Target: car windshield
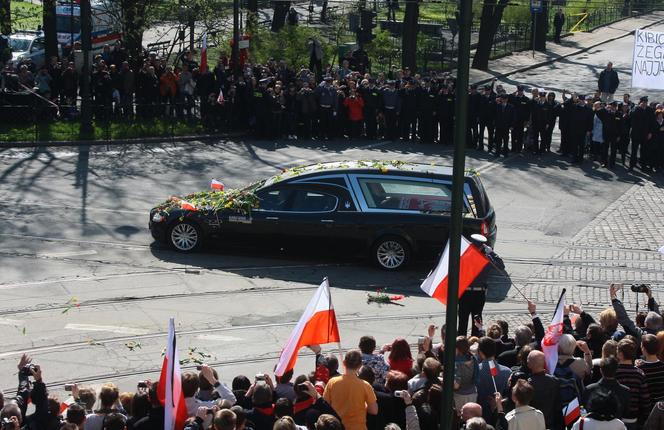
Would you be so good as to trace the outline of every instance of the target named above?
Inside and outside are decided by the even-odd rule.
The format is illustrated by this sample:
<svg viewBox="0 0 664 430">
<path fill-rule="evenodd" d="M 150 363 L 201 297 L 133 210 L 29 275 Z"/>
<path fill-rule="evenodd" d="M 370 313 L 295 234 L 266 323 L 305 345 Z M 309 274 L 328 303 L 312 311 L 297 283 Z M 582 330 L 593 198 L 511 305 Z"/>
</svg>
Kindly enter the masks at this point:
<svg viewBox="0 0 664 430">
<path fill-rule="evenodd" d="M 21 52 L 28 51 L 30 44 L 31 40 L 29 39 L 15 38 L 13 37 L 9 39 L 9 44 L 12 51 Z"/>
</svg>

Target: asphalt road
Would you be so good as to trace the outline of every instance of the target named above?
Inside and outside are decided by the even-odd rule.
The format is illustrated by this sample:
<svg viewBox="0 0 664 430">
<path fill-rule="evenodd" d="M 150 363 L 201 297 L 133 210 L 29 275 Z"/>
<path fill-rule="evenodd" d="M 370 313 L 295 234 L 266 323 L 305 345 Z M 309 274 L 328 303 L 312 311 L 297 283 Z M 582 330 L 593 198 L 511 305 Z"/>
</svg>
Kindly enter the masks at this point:
<svg viewBox="0 0 664 430">
<path fill-rule="evenodd" d="M 357 159 L 391 159 L 450 165 L 452 149 L 440 146 L 366 141 L 308 142 L 257 142 L 237 140 L 208 145 L 196 143 L 143 146 L 42 149 L 35 151 L 8 150 L 0 153 L 0 287 L 3 297 L 0 307 L 3 346 L 0 350 L 0 387 L 6 391 L 15 386 L 16 364 L 22 351 L 28 351 L 44 368 L 45 381 L 54 385 L 56 393 L 65 382 L 82 381 L 97 384 L 113 379 L 124 391 L 146 377 L 155 378 L 160 365 L 168 317 L 175 316 L 182 358 L 202 350 L 227 382 L 235 375 L 269 372 L 292 327 L 315 288 L 325 276 L 330 277 L 344 348 L 354 347 L 362 334 L 371 333 L 383 344 L 398 335 L 414 342 L 430 322 L 442 324 L 445 310 L 436 301 L 419 294 L 419 285 L 432 263 L 418 263 L 402 273 L 389 274 L 353 259 L 294 255 L 245 249 L 227 249 L 219 243 L 195 255 L 185 256 L 153 243 L 147 228 L 147 210 L 169 196 L 207 188 L 212 176 L 233 188 L 273 174 L 285 167 L 322 161 Z M 619 168 L 613 173 L 587 162 L 581 168 L 554 154 L 499 158 L 471 151 L 466 165 L 478 169 L 497 213 L 498 233 L 497 252 L 505 258 L 510 277 L 518 286 L 528 281 L 536 270 L 553 263 L 579 231 L 591 223 L 606 207 L 644 179 Z M 514 322 L 525 315 L 525 301 L 514 299 L 507 280 L 497 281 L 493 302 L 487 304 L 487 321 L 499 316 Z M 409 295 L 400 305 L 366 304 L 366 294 L 380 288 Z M 595 73 L 586 67 L 570 65 L 570 73 L 556 73 L 554 86 L 571 88 L 588 79 L 578 73 Z M 539 86 L 539 71 L 531 71 L 528 76 L 513 78 Z M 590 65 L 603 63 L 604 50 L 583 60 Z M 624 40 L 602 48 L 609 52 L 620 53 Z M 302 358 L 296 370 L 304 372 L 311 367 L 310 359 Z M 543 311 L 552 309 L 552 300 L 538 301 Z M 584 275 L 573 275 L 575 281 L 584 282 Z"/>
</svg>

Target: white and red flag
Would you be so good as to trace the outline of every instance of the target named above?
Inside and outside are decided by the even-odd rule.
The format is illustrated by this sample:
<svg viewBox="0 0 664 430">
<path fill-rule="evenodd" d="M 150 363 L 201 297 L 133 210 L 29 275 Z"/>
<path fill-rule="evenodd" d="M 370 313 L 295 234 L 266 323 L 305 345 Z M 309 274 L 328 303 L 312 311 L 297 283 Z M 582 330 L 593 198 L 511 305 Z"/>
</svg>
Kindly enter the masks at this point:
<svg viewBox="0 0 664 430">
<path fill-rule="evenodd" d="M 199 210 L 198 209 L 194 204 L 189 202 L 185 200 L 181 200 L 180 203 L 181 208 L 185 210 L 195 211 Z"/>
<path fill-rule="evenodd" d="M 224 184 L 216 179 L 213 178 L 211 181 L 211 186 L 210 184 L 211 189 L 221 191 L 225 190 L 224 189 Z"/>
<path fill-rule="evenodd" d="M 490 372 L 491 376 L 495 378 L 498 374 L 498 370 L 496 364 L 494 360 L 489 360 L 489 364 Z"/>
<path fill-rule="evenodd" d="M 558 359 L 558 346 L 559 340 L 563 333 L 563 321 L 566 289 L 563 289 L 554 313 L 553 319 L 548 327 L 544 337 L 541 342 L 542 350 L 545 356 L 546 367 L 548 374 L 553 374 L 557 365 Z"/>
<path fill-rule="evenodd" d="M 217 98 L 217 102 L 219 105 L 223 105 L 225 104 L 225 100 L 223 92 L 223 88 L 220 88 L 220 90 L 219 94 Z"/>
<path fill-rule="evenodd" d="M 578 398 L 574 398 L 568 405 L 563 408 L 564 421 L 566 426 L 572 425 L 580 416 L 581 411 L 579 402 Z"/>
<path fill-rule="evenodd" d="M 204 73 L 206 72 L 208 68 L 207 53 L 207 33 L 205 33 L 202 38 L 201 59 L 200 65 L 199 68 L 200 73 Z"/>
<path fill-rule="evenodd" d="M 183 430 L 188 415 L 181 384 L 181 373 L 175 333 L 174 318 L 170 318 L 169 322 L 168 341 L 158 386 L 157 395 L 160 401 L 164 406 L 164 430 Z"/>
<path fill-rule="evenodd" d="M 488 258 L 481 251 L 462 236 L 461 239 L 461 249 L 458 297 L 461 297 L 468 287 L 482 271 L 489 262 Z M 438 264 L 429 274 L 421 285 L 421 289 L 430 296 L 445 304 L 447 303 L 448 277 L 450 246 L 449 239 Z"/>
<path fill-rule="evenodd" d="M 275 371 L 275 376 L 282 376 L 287 372 L 293 368 L 297 360 L 298 352 L 302 347 L 319 344 L 340 343 L 340 337 L 336 317 L 331 298 L 329 282 L 326 277 L 316 291 L 294 329 L 284 347 L 282 351 L 277 365 Z"/>
</svg>

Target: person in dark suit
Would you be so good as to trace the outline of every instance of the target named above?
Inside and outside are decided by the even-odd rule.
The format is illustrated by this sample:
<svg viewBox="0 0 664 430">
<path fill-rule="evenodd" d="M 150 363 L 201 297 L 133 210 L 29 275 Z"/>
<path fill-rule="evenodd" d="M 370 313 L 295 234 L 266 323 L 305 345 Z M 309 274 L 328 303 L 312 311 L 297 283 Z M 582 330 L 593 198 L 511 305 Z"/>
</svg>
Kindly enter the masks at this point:
<svg viewBox="0 0 664 430">
<path fill-rule="evenodd" d="M 584 95 L 577 96 L 573 95 L 573 98 L 576 97 L 575 105 L 571 113 L 571 125 L 572 138 L 571 142 L 572 146 L 572 151 L 570 151 L 576 155 L 574 161 L 578 163 L 583 163 L 586 141 L 592 133 L 594 113 L 590 107 L 586 105 Z"/>
<path fill-rule="evenodd" d="M 527 363 L 531 373 L 528 382 L 534 387 L 534 396 L 530 404 L 534 408 L 540 410 L 544 415 L 547 429 L 552 430 L 562 430 L 564 427 L 562 412 L 562 404 L 560 396 L 560 381 L 554 376 L 547 373 L 545 367 L 545 357 L 543 352 L 539 351 L 531 351 L 528 356 Z"/>
<path fill-rule="evenodd" d="M 494 129 L 496 110 L 496 96 L 491 85 L 485 85 L 479 108 L 479 132 L 477 148 L 479 151 L 483 151 L 484 147 L 484 133 L 486 129 L 488 149 L 489 153 L 494 147 Z"/>
<path fill-rule="evenodd" d="M 553 22 L 555 31 L 554 36 L 554 42 L 560 45 L 561 41 L 561 36 L 562 28 L 565 22 L 565 16 L 561 9 L 558 9 L 554 17 L 554 21 Z"/>
<path fill-rule="evenodd" d="M 600 362 L 600 370 L 602 377 L 598 382 L 588 385 L 585 389 L 581 401 L 582 405 L 587 406 L 597 391 L 609 391 L 618 401 L 618 407 L 616 413 L 616 418 L 622 419 L 624 409 L 628 406 L 630 397 L 630 392 L 629 388 L 619 383 L 615 378 L 618 367 L 618 360 L 614 357 L 610 356 L 602 359 Z"/>
<path fill-rule="evenodd" d="M 525 86 L 521 85 L 517 85 L 517 91 L 509 97 L 509 102 L 514 108 L 514 118 L 512 126 L 512 143 L 511 152 L 520 153 L 523 147 L 524 133 L 525 129 L 530 121 L 530 117 L 532 106 L 532 100 L 527 97 L 524 93 Z"/>
<path fill-rule="evenodd" d="M 630 154 L 629 170 L 632 171 L 636 165 L 639 159 L 638 154 L 640 148 L 641 150 L 641 156 L 643 159 L 643 148 L 648 140 L 652 139 L 652 132 L 654 121 L 654 114 L 648 105 L 648 96 L 640 97 L 639 103 L 632 111 L 630 115 L 631 129 L 631 136 L 632 144 Z"/>
<path fill-rule="evenodd" d="M 496 100 L 495 129 L 495 134 L 496 156 L 500 156 L 501 152 L 507 157 L 509 151 L 508 147 L 510 130 L 513 130 L 514 118 L 514 109 L 511 105 L 507 103 L 508 99 L 506 94 L 498 94 Z"/>
</svg>

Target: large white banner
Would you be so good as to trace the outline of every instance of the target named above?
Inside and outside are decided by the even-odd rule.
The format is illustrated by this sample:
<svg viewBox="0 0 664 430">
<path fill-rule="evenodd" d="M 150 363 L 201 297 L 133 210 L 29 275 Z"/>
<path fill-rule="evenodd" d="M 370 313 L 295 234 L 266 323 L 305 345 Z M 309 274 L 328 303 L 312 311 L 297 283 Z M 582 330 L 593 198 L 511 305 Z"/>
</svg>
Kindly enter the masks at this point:
<svg viewBox="0 0 664 430">
<path fill-rule="evenodd" d="M 636 88 L 655 89 L 664 89 L 664 32 L 636 29 L 635 36 L 632 66 L 632 87 Z"/>
</svg>

